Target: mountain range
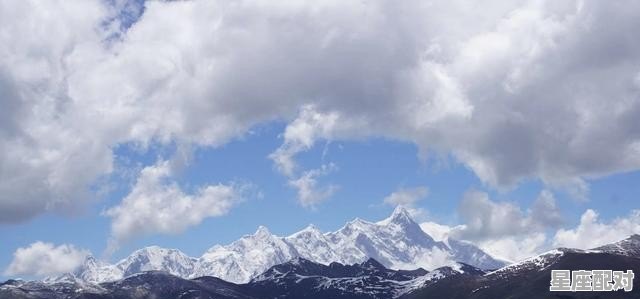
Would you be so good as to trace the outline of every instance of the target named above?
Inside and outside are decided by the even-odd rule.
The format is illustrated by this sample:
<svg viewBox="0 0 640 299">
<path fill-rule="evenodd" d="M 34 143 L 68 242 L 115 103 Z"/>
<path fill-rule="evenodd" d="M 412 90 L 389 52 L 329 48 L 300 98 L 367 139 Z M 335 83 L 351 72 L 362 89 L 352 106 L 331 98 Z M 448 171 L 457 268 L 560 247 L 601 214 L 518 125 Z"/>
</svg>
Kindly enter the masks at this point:
<svg viewBox="0 0 640 299">
<path fill-rule="evenodd" d="M 625 291 L 593 292 L 549 292 L 551 270 L 606 270 L 623 271 L 632 270 L 635 274 L 640 273 L 640 235 L 635 234 L 621 241 L 589 250 L 584 250 L 568 248 L 558 248 L 544 253 L 481 275 L 465 277 L 453 277 L 419 289 L 403 298 L 410 299 L 439 298 L 462 299 L 482 299 L 501 298 L 524 299 L 534 298 L 549 299 L 573 298 L 578 299 L 596 299 L 600 298 L 635 299 L 640 298 L 640 289 L 636 285 L 630 293 Z"/>
<path fill-rule="evenodd" d="M 25 299 L 113 299 L 117 298 L 200 299 L 210 298 L 239 299 L 297 299 L 301 298 L 368 299 L 421 299 L 432 298 L 477 299 L 502 298 L 517 299 L 619 298 L 624 299 L 640 298 L 640 288 L 635 287 L 632 291 L 598 292 L 549 292 L 551 270 L 605 269 L 640 272 L 640 235 L 634 235 L 624 240 L 589 250 L 559 248 L 501 268 L 488 272 L 464 263 L 456 263 L 430 271 L 420 268 L 409 270 L 391 270 L 372 258 L 360 263 L 346 265 L 336 262 L 326 265 L 299 257 L 271 267 L 247 283 L 237 284 L 225 281 L 215 277 L 206 276 L 190 279 L 182 278 L 163 271 L 144 271 L 115 281 L 96 284 L 86 282 L 70 275 L 53 282 L 10 280 L 0 284 L 0 298 Z"/>
<path fill-rule="evenodd" d="M 387 268 L 401 270 L 411 270 L 419 267 L 430 270 L 460 262 L 485 270 L 498 269 L 506 264 L 502 261 L 494 258 L 471 243 L 452 239 L 437 241 L 423 231 L 404 208 L 398 206 L 390 217 L 378 222 L 370 222 L 356 218 L 335 232 L 322 233 L 317 227 L 311 225 L 300 231 L 286 237 L 274 236 L 265 226 L 260 226 L 253 235 L 246 235 L 228 245 L 223 246 L 219 245 L 213 246 L 200 257 L 190 257 L 176 249 L 168 249 L 155 246 L 140 249 L 115 264 L 109 264 L 89 256 L 80 268 L 59 278 L 49 278 L 50 282 L 70 276 L 88 283 L 99 283 L 113 281 L 144 271 L 163 271 L 176 276 L 187 279 L 205 276 L 211 276 L 235 283 L 246 283 L 273 266 L 285 263 L 296 258 L 300 258 L 326 265 L 336 262 L 346 265 L 360 263 L 372 258 Z"/>
</svg>

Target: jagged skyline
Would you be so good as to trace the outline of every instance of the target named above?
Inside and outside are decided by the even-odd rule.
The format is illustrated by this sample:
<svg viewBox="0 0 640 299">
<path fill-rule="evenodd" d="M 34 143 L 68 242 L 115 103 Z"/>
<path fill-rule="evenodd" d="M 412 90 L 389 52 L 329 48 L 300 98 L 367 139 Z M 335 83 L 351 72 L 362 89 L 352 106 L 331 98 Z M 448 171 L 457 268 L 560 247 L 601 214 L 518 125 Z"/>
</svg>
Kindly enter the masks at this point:
<svg viewBox="0 0 640 299">
<path fill-rule="evenodd" d="M 640 210 L 637 204 L 640 174 L 640 44 L 635 34 L 640 26 L 640 2 L 556 1 L 355 1 L 322 0 L 309 2 L 197 0 L 175 1 L 115 0 L 0 0 L 0 236 L 0 280 L 15 277 L 43 278 L 74 270 L 90 254 L 112 264 L 136 249 L 151 245 L 180 249 L 190 256 L 198 256 L 213 244 L 227 244 L 263 224 L 278 235 L 288 235 L 314 222 L 322 231 L 335 231 L 352 218 L 383 219 L 397 206 L 404 205 L 425 231 L 438 240 L 447 235 L 470 242 L 499 259 L 515 261 L 555 247 L 593 248 L 640 232 Z"/>
<path fill-rule="evenodd" d="M 459 261 L 481 269 L 490 270 L 506 266 L 506 262 L 495 259 L 470 243 L 466 243 L 450 238 L 438 242 L 423 231 L 404 207 L 397 207 L 389 217 L 377 222 L 370 222 L 357 218 L 347 223 L 337 231 L 323 233 L 311 224 L 305 228 L 288 236 L 275 236 L 264 226 L 259 226 L 254 234 L 246 235 L 227 245 L 215 244 L 199 257 L 189 257 L 178 248 L 170 249 L 152 246 L 139 249 L 113 265 L 89 256 L 78 269 L 59 277 L 49 277 L 46 281 L 66 280 L 68 275 L 89 283 L 101 283 L 117 280 L 143 271 L 160 270 L 178 276 L 190 279 L 202 276 L 211 276 L 235 283 L 246 283 L 271 267 L 299 257 L 318 263 L 327 265 L 337 262 L 347 265 L 361 263 L 371 258 L 380 262 L 387 268 L 399 270 L 413 270 L 419 267 L 428 270 L 453 265 Z"/>
</svg>

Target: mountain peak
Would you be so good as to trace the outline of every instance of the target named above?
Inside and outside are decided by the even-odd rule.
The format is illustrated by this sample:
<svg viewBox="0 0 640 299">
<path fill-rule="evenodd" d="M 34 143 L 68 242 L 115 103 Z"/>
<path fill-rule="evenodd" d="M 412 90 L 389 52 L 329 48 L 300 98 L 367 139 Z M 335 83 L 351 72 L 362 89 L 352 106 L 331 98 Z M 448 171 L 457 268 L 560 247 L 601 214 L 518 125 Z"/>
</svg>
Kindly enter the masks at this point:
<svg viewBox="0 0 640 299">
<path fill-rule="evenodd" d="M 409 224 L 415 224 L 415 222 L 406 208 L 400 205 L 398 205 L 394 210 L 390 217 L 389 217 L 384 220 L 383 220 L 378 223 L 384 225 L 393 224 L 398 224 L 402 225 Z"/>
<path fill-rule="evenodd" d="M 161 252 L 165 250 L 165 249 L 156 245 L 150 245 L 152 246 L 148 246 L 135 251 L 134 254 L 138 254 L 154 252 Z"/>
<path fill-rule="evenodd" d="M 96 282 L 113 281 L 133 274 L 151 270 L 163 270 L 174 275 L 187 278 L 203 276 L 215 276 L 230 282 L 245 283 L 271 267 L 284 263 L 298 257 L 325 265 L 337 262 L 343 265 L 354 265 L 361 269 L 376 269 L 381 265 L 388 269 L 404 269 L 418 267 L 429 269 L 437 268 L 446 262 L 425 260 L 425 256 L 432 256 L 436 249 L 449 253 L 458 260 L 481 268 L 494 269 L 500 266 L 485 266 L 495 260 L 474 246 L 456 246 L 434 241 L 412 218 L 405 207 L 397 207 L 388 219 L 375 223 L 356 218 L 337 231 L 323 234 L 312 224 L 301 231 L 286 237 L 275 236 L 264 226 L 259 226 L 254 234 L 246 234 L 239 239 L 225 246 L 217 245 L 212 247 L 199 258 L 190 257 L 176 249 L 167 249 L 154 246 L 141 249 L 115 264 L 109 264 L 91 259 L 77 272 L 77 277 L 87 281 Z M 360 264 L 369 257 L 377 259 Z M 303 259 L 293 261 L 307 265 Z"/>
<path fill-rule="evenodd" d="M 149 257 L 159 256 L 159 257 L 163 256 L 172 255 L 185 255 L 180 250 L 161 247 L 156 245 L 152 245 L 137 250 L 132 253 L 129 257 L 138 257 L 142 256 Z"/>
<path fill-rule="evenodd" d="M 404 206 L 400 205 L 398 205 L 394 210 L 392 214 L 392 217 L 410 217 L 410 215 L 408 211 Z"/>
<path fill-rule="evenodd" d="M 272 236 L 272 235 L 268 228 L 264 226 L 260 225 L 254 234 L 254 236 L 261 238 L 266 238 Z"/>
<path fill-rule="evenodd" d="M 368 258 L 367 261 L 363 262 L 361 265 L 363 268 L 368 269 L 387 269 L 383 265 L 373 258 Z"/>
<path fill-rule="evenodd" d="M 319 228 L 313 224 L 310 224 L 301 231 L 316 232 L 320 232 Z"/>
</svg>

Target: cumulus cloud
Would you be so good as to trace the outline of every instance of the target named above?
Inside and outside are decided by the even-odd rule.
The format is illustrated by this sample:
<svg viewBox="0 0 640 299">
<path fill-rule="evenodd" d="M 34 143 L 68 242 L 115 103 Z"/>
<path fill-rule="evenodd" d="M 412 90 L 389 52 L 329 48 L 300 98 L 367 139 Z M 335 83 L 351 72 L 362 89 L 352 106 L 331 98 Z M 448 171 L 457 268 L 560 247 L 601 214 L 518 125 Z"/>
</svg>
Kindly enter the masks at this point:
<svg viewBox="0 0 640 299">
<path fill-rule="evenodd" d="M 517 261 L 540 253 L 551 248 L 562 247 L 584 249 L 590 249 L 624 239 L 631 235 L 640 233 L 640 211 L 634 209 L 628 216 L 618 217 L 608 222 L 600 221 L 597 211 L 587 209 L 580 218 L 580 222 L 575 228 L 562 228 L 556 229 L 548 230 L 535 230 L 525 231 L 519 235 L 510 235 L 476 240 L 476 244 L 494 256 L 511 261 Z"/>
<path fill-rule="evenodd" d="M 105 215 L 112 218 L 111 231 L 112 238 L 109 250 L 114 250 L 122 242 L 140 235 L 159 233 L 170 234 L 180 233 L 190 227 L 198 224 L 207 218 L 226 214 L 233 206 L 242 200 L 242 187 L 240 186 L 218 184 L 201 187 L 193 193 L 187 193 L 180 188 L 177 183 L 171 181 L 173 169 L 170 161 L 161 160 L 154 165 L 142 169 L 132 190 L 118 205 L 105 211 Z"/>
<path fill-rule="evenodd" d="M 428 221 L 420 224 L 423 230 L 437 240 L 444 240 L 449 237 L 470 241 L 495 257 L 508 261 L 518 261 L 541 253 L 552 248 L 563 247 L 583 249 L 589 249 L 622 240 L 633 234 L 640 234 L 640 210 L 633 210 L 627 216 L 615 218 L 608 222 L 601 221 L 597 212 L 591 209 L 586 210 L 582 215 L 577 226 L 568 228 L 566 223 L 552 193 L 544 189 L 526 211 L 511 202 L 498 202 L 490 199 L 487 193 L 476 191 L 467 192 L 459 206 L 460 225 L 450 226 Z"/>
<path fill-rule="evenodd" d="M 548 191 L 542 191 L 531 207 L 527 212 L 523 211 L 519 206 L 511 202 L 497 202 L 490 199 L 487 193 L 478 191 L 469 191 L 465 195 L 459 206 L 459 214 L 463 221 L 463 225 L 457 227 L 451 234 L 457 238 L 468 240 L 485 240 L 511 236 L 516 236 L 529 233 L 543 231 L 547 228 L 557 228 L 562 222 L 560 211 L 556 205 L 553 195 Z"/>
<path fill-rule="evenodd" d="M 336 185 L 318 186 L 318 178 L 326 175 L 335 169 L 334 164 L 325 164 L 320 168 L 306 171 L 298 178 L 289 180 L 289 185 L 293 187 L 297 190 L 297 197 L 300 204 L 305 207 L 312 208 L 316 207 L 321 202 L 329 198 L 338 188 Z"/>
<path fill-rule="evenodd" d="M 293 176 L 297 167 L 296 163 L 294 159 L 295 155 L 312 147 L 317 140 L 322 139 L 331 139 L 340 121 L 340 115 L 334 112 L 324 113 L 317 111 L 315 107 L 310 105 L 305 105 L 301 110 L 298 117 L 289 124 L 287 126 L 283 135 L 284 141 L 280 148 L 279 148 L 269 156 L 275 163 L 279 171 L 285 175 L 289 176 Z"/>
<path fill-rule="evenodd" d="M 528 210 L 523 210 L 520 206 L 508 201 L 500 202 L 490 199 L 488 193 L 477 191 L 468 191 L 459 205 L 458 212 L 462 223 L 454 227 L 442 226 L 431 223 L 424 223 L 420 226 L 426 231 L 431 231 L 455 238 L 473 242 L 487 252 L 501 259 L 509 261 L 517 261 L 539 253 L 550 246 L 546 232 L 558 229 L 563 223 L 562 215 L 551 192 L 543 189 Z"/>
<path fill-rule="evenodd" d="M 549 242 L 546 234 L 542 232 L 532 232 L 516 236 L 500 237 L 487 240 L 477 241 L 476 244 L 488 253 L 493 256 L 500 259 L 511 262 L 516 262 L 539 254 L 549 249 Z"/>
<path fill-rule="evenodd" d="M 427 187 L 421 186 L 420 187 L 408 188 L 401 188 L 390 194 L 384 198 L 383 203 L 394 206 L 401 206 L 405 207 L 410 214 L 415 218 L 419 218 L 423 217 L 426 212 L 423 208 L 416 207 L 416 203 L 421 200 L 427 196 L 429 192 Z"/>
<path fill-rule="evenodd" d="M 427 221 L 420 223 L 421 229 L 432 237 L 435 241 L 442 241 L 447 239 L 452 229 L 452 227 L 434 222 Z"/>
<path fill-rule="evenodd" d="M 319 168 L 301 171 L 294 158 L 297 154 L 310 149 L 319 140 L 325 140 L 329 141 L 337 134 L 347 130 L 350 122 L 336 112 L 320 112 L 314 105 L 304 105 L 300 110 L 297 117 L 292 122 L 288 124 L 283 135 L 284 142 L 277 150 L 270 154 L 269 158 L 273 160 L 278 171 L 287 177 L 289 186 L 296 188 L 298 202 L 304 207 L 315 207 L 321 202 L 333 195 L 337 189 L 336 185 L 318 186 L 318 178 L 328 174 L 337 168 L 334 163 L 324 164 Z"/>
<path fill-rule="evenodd" d="M 518 261 L 539 254 L 544 251 L 549 249 L 550 244 L 546 232 L 542 231 L 525 232 L 517 235 L 490 237 L 479 239 L 467 240 L 480 248 L 494 257 L 505 261 L 512 262 Z M 465 228 L 465 225 L 450 226 L 430 221 L 420 223 L 421 229 L 432 237 L 435 241 L 444 241 L 450 237 L 456 238 L 460 236 L 452 236 L 452 233 Z"/>
<path fill-rule="evenodd" d="M 633 234 L 640 234 L 640 210 L 634 210 L 626 217 L 618 217 L 607 223 L 600 220 L 597 212 L 588 208 L 581 216 L 579 225 L 572 229 L 561 229 L 556 232 L 553 241 L 553 247 L 564 247 L 584 249 L 589 249 L 617 241 L 625 238 Z"/>
<path fill-rule="evenodd" d="M 518 206 L 510 202 L 498 202 L 491 200 L 485 192 L 471 191 L 466 194 L 459 207 L 459 214 L 462 224 L 453 227 L 427 222 L 420 225 L 424 230 L 438 235 L 451 236 L 458 239 L 468 240 L 473 242 L 492 255 L 510 261 L 517 261 L 539 253 L 550 248 L 561 247 L 588 249 L 621 240 L 631 235 L 640 233 L 640 211 L 634 210 L 628 216 L 616 218 L 607 223 L 599 220 L 597 211 L 589 209 L 584 212 L 580 219 L 580 223 L 574 228 L 566 228 L 560 210 L 557 206 L 553 194 L 547 190 L 543 190 L 532 204 L 530 208 L 525 211 Z"/>
<path fill-rule="evenodd" d="M 483 240 L 479 240 L 477 244 L 494 256 L 511 261 L 517 261 L 535 255 L 552 248 L 562 247 L 584 249 L 589 249 L 619 241 L 628 237 L 633 234 L 640 234 L 640 211 L 636 210 L 631 211 L 629 215 L 615 218 L 608 222 L 601 221 L 596 211 L 588 209 L 583 214 L 578 225 L 572 228 L 561 228 L 550 232 L 540 231 L 534 231 L 515 236 L 508 236 Z"/>
<path fill-rule="evenodd" d="M 0 86 L 0 104 L 2 108 L 0 126 L 0 223 L 17 222 L 33 217 L 47 210 L 61 210 L 72 212 L 87 199 L 86 188 L 99 176 L 111 171 L 111 153 L 102 136 L 94 136 L 87 127 L 76 127 L 64 114 L 65 107 L 72 105 L 73 100 L 68 97 L 65 81 L 69 74 L 63 58 L 70 54 L 76 46 L 99 42 L 102 36 L 96 32 L 96 21 L 105 17 L 109 12 L 96 1 L 35 1 L 0 1 Z"/>
<path fill-rule="evenodd" d="M 0 1 L 0 99 L 3 109 L 0 126 L 0 222 L 20 222 L 45 212 L 74 210 L 93 197 L 88 187 L 113 171 L 113 148 L 122 143 L 190 144 L 196 146 L 218 146 L 243 134 L 253 126 L 274 120 L 287 121 L 292 129 L 272 158 L 290 182 L 300 179 L 306 170 L 296 171 L 295 155 L 312 147 L 315 140 L 383 137 L 415 143 L 422 153 L 450 156 L 471 169 L 488 186 L 500 189 L 513 187 L 524 179 L 540 179 L 551 188 L 567 188 L 584 197 L 590 179 L 640 168 L 640 88 L 639 79 L 640 42 L 632 34 L 640 25 L 640 3 L 628 0 L 616 5 L 593 1 L 531 1 L 471 3 L 467 1 L 389 1 L 351 2 L 327 0 L 310 2 L 218 1 L 146 1 L 143 15 L 131 27 L 121 26 L 122 1 L 81 0 L 61 1 Z"/>
<path fill-rule="evenodd" d="M 9 275 L 14 276 L 18 275 L 39 276 L 39 277 L 70 272 L 82 265 L 85 259 L 90 253 L 88 250 L 78 249 L 72 245 L 64 244 L 57 246 L 51 243 L 47 243 L 38 241 L 29 245 L 28 247 L 23 247 L 19 248 L 15 251 L 13 260 L 5 271 L 5 275 Z"/>
</svg>

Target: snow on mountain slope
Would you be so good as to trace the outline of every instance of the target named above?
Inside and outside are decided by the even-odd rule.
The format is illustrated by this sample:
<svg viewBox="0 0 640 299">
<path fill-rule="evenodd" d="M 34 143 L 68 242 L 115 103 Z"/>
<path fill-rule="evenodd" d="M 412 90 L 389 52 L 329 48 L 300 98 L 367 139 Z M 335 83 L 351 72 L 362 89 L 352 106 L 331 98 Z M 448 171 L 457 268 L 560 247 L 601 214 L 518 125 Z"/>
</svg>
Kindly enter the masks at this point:
<svg viewBox="0 0 640 299">
<path fill-rule="evenodd" d="M 476 266 L 483 269 L 497 269 L 505 264 L 493 258 L 472 244 L 451 239 L 447 243 L 436 241 L 421 229 L 404 208 L 398 206 L 390 217 L 376 223 L 356 219 L 348 223 L 342 228 L 334 232 L 323 234 L 313 227 L 309 227 L 284 239 L 294 246 L 302 257 L 314 261 L 326 264 L 333 262 L 339 262 L 345 264 L 359 263 L 369 258 L 373 258 L 380 262 L 386 267 L 394 269 L 411 269 L 417 267 L 432 269 L 453 263 L 453 261 L 458 261 Z"/>
<path fill-rule="evenodd" d="M 565 248 L 559 248 L 548 251 L 536 256 L 531 257 L 516 263 L 509 265 L 486 274 L 487 276 L 506 277 L 512 275 L 529 271 L 538 271 L 543 270 L 550 265 L 554 263 L 566 253 L 569 252 L 580 252 L 582 250 Z"/>
<path fill-rule="evenodd" d="M 396 298 L 417 288 L 421 287 L 429 281 L 436 281 L 449 275 L 461 274 L 450 268 L 434 270 L 435 275 L 429 276 L 430 273 L 423 269 L 416 269 L 409 271 L 399 271 L 388 269 L 374 259 L 370 258 L 364 262 L 346 265 L 336 262 L 326 265 L 310 261 L 303 258 L 297 258 L 289 262 L 272 267 L 252 281 L 247 285 L 257 293 L 265 295 L 269 298 L 378 298 L 387 299 Z"/>
<path fill-rule="evenodd" d="M 131 275 L 145 271 L 156 270 L 161 270 L 180 277 L 188 277 L 193 273 L 197 259 L 190 257 L 176 249 L 168 249 L 155 246 L 151 246 L 137 250 L 126 258 L 113 265 L 97 260 L 91 256 L 87 257 L 81 267 L 75 271 L 72 275 L 82 281 L 95 283 L 118 280 Z"/>
<path fill-rule="evenodd" d="M 255 234 L 243 236 L 242 238 L 226 246 L 215 246 L 211 248 L 199 259 L 195 270 L 189 277 L 208 276 L 214 276 L 228 281 L 240 283 L 247 282 L 252 278 L 260 274 L 273 265 L 284 263 L 298 256 L 296 249 L 281 238 L 271 234 L 266 227 L 260 226 Z"/>
<path fill-rule="evenodd" d="M 613 243 L 599 247 L 593 249 L 593 250 L 602 252 L 622 255 L 634 257 L 640 257 L 640 234 L 635 234 L 625 239 L 614 243 Z"/>
<path fill-rule="evenodd" d="M 496 276 L 501 277 L 529 271 L 541 271 L 545 269 L 556 262 L 561 258 L 568 253 L 589 254 L 606 253 L 626 256 L 631 257 L 640 257 L 640 235 L 636 234 L 623 240 L 592 249 L 588 250 L 584 250 L 571 248 L 558 248 L 543 253 L 506 266 L 486 274 L 488 276 Z"/>
<path fill-rule="evenodd" d="M 82 266 L 73 273 L 71 275 L 79 280 L 92 283 L 96 283 L 108 281 L 113 281 L 119 279 L 123 277 L 123 272 L 116 265 L 112 265 L 96 259 L 92 256 L 88 256 L 85 260 Z"/>
<path fill-rule="evenodd" d="M 156 270 L 160 269 L 173 275 L 182 277 L 186 277 L 192 274 L 197 260 L 187 255 L 176 249 L 168 249 L 155 246 L 151 246 L 136 251 L 126 258 L 117 263 L 116 267 L 122 270 L 123 276 L 127 276 L 146 271 Z"/>
<path fill-rule="evenodd" d="M 482 275 L 486 274 L 482 270 L 466 264 L 458 263 L 454 263 L 451 265 L 435 269 L 427 274 L 405 282 L 400 283 L 400 287 L 396 291 L 396 297 L 399 297 L 403 295 L 422 288 L 429 285 L 434 284 L 445 278 L 463 274 L 472 275 Z"/>
<path fill-rule="evenodd" d="M 332 262 L 340 262 L 344 260 L 344 255 L 349 254 L 343 250 L 338 250 L 324 234 L 316 227 L 312 225 L 310 225 L 302 230 L 289 236 L 284 238 L 284 241 L 296 248 L 298 255 L 308 260 L 323 264 L 329 264 Z"/>
<path fill-rule="evenodd" d="M 495 269 L 505 265 L 470 243 L 450 239 L 445 242 L 436 241 L 421 229 L 404 208 L 398 206 L 391 216 L 377 223 L 356 219 L 335 232 L 323 233 L 312 225 L 287 237 L 279 237 L 270 233 L 267 228 L 260 226 L 254 235 L 247 235 L 228 245 L 223 246 L 217 245 L 211 248 L 198 259 L 192 258 L 177 250 L 157 247 L 148 247 L 137 251 L 114 265 L 105 264 L 90 258 L 81 269 L 75 272 L 74 276 L 85 281 L 96 282 L 111 281 L 143 271 L 160 270 L 185 278 L 193 278 L 201 276 L 214 276 L 234 283 L 244 283 L 273 266 L 300 257 L 319 263 L 328 265 L 332 262 L 347 264 L 361 263 L 370 258 L 374 258 L 387 268 L 408 270 L 421 267 L 429 270 L 453 264 L 457 261 L 472 265 L 482 269 Z"/>
<path fill-rule="evenodd" d="M 387 267 L 394 269 L 413 269 L 417 267 L 428 269 L 433 269 L 451 262 L 447 247 L 444 243 L 435 241 L 420 229 L 419 225 L 412 220 L 406 210 L 398 207 L 390 217 L 377 223 L 372 223 L 358 219 L 350 222 L 344 227 L 335 232 L 327 234 L 328 239 L 338 248 L 342 249 L 343 257 L 339 262 L 348 264 L 362 261 L 370 257 L 375 259 Z"/>
<path fill-rule="evenodd" d="M 507 263 L 494 258 L 473 244 L 469 242 L 449 238 L 445 240 L 445 242 L 451 250 L 451 253 L 455 261 L 465 263 L 486 270 L 491 270 L 500 268 L 507 264 Z"/>
</svg>

